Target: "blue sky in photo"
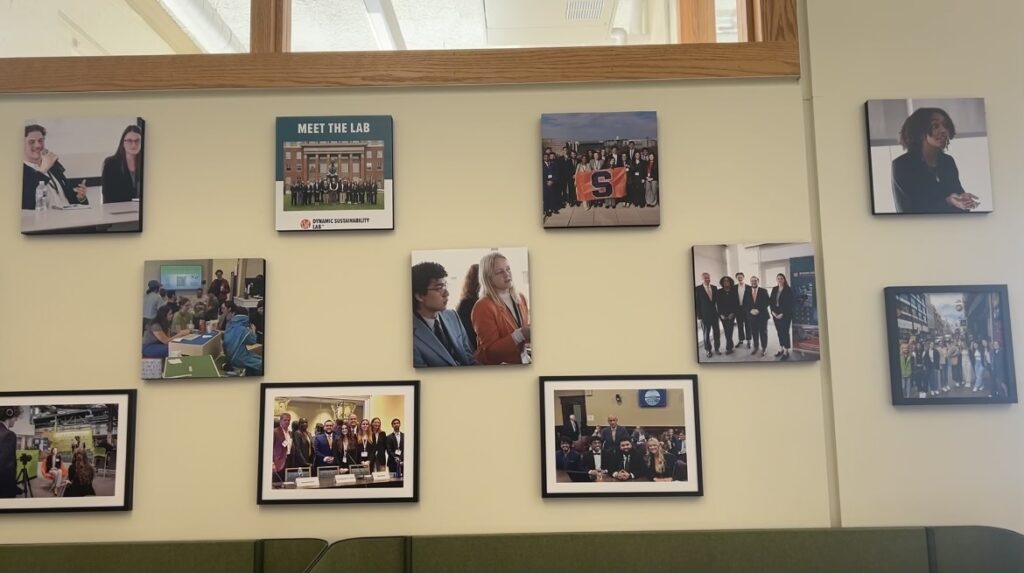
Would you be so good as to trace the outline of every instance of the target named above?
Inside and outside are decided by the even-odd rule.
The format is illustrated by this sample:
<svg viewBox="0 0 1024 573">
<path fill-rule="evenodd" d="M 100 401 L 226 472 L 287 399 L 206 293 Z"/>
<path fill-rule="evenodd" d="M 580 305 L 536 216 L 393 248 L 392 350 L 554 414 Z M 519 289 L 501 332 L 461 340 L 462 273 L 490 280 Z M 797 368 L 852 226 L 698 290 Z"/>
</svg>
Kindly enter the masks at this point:
<svg viewBox="0 0 1024 573">
<path fill-rule="evenodd" d="M 657 139 L 657 127 L 656 112 L 641 112 L 577 113 L 553 114 L 542 114 L 542 138 L 586 142 L 590 142 L 614 139 L 617 137 L 624 140 L 633 139 Z"/>
<path fill-rule="evenodd" d="M 926 294 L 927 300 L 934 306 L 941 317 L 948 323 L 955 327 L 960 325 L 960 321 L 965 318 L 963 310 L 958 311 L 956 308 L 957 303 L 962 301 L 964 297 L 962 293 L 942 293 L 940 294 Z"/>
</svg>

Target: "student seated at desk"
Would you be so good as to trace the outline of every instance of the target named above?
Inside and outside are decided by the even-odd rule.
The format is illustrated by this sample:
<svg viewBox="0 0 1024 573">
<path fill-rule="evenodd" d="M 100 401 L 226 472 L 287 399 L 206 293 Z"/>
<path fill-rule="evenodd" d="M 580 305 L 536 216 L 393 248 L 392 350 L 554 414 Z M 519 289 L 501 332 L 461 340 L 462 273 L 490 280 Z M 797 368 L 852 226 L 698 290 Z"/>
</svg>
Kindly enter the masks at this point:
<svg viewBox="0 0 1024 573">
<path fill-rule="evenodd" d="M 258 376 L 263 375 L 262 357 L 250 351 L 246 345 L 257 343 L 257 339 L 253 328 L 250 324 L 248 315 L 231 301 L 227 301 L 222 304 L 226 311 L 226 327 L 224 333 L 224 349 L 230 366 L 239 369 L 244 368 L 247 374 Z"/>
<path fill-rule="evenodd" d="M 644 476 L 653 481 L 673 481 L 676 463 L 676 457 L 669 453 L 664 452 L 658 439 L 652 437 L 648 439 L 645 445 L 645 453 L 643 457 L 644 467 L 645 471 Z"/>
<path fill-rule="evenodd" d="M 148 324 L 142 340 L 142 357 L 147 358 L 166 358 L 168 354 L 168 344 L 172 337 L 172 329 L 171 324 L 174 314 L 174 309 L 169 305 L 164 305 L 158 309 L 156 317 Z"/>
<path fill-rule="evenodd" d="M 609 469 L 612 465 L 612 455 L 606 455 L 602 449 L 602 441 L 600 437 L 595 436 L 590 439 L 590 449 L 582 456 L 582 466 L 589 474 L 591 481 L 596 481 L 600 476 L 609 474 Z"/>
<path fill-rule="evenodd" d="M 643 455 L 632 450 L 632 443 L 628 437 L 623 437 L 619 442 L 619 448 L 612 459 L 611 468 L 611 475 L 615 480 L 622 481 L 626 481 L 645 476 L 645 470 L 643 464 Z"/>
<path fill-rule="evenodd" d="M 178 297 L 179 310 L 174 314 L 171 325 L 171 330 L 175 335 L 190 332 L 192 328 L 192 322 L 194 315 L 192 311 L 192 304 L 187 297 Z"/>
<path fill-rule="evenodd" d="M 560 449 L 556 454 L 556 470 L 564 470 L 568 472 L 582 472 L 582 461 L 579 453 L 572 449 L 571 442 L 567 439 L 562 439 L 560 445 Z"/>
</svg>

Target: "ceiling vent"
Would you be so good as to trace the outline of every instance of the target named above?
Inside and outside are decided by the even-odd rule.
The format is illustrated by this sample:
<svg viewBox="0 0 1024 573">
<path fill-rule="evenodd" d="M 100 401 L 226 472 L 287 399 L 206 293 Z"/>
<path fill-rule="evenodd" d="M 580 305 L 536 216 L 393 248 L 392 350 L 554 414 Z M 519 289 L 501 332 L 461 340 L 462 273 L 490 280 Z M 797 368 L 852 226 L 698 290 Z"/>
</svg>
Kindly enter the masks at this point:
<svg viewBox="0 0 1024 573">
<path fill-rule="evenodd" d="M 566 0 L 566 4 L 565 19 L 570 22 L 591 21 L 597 20 L 601 18 L 604 8 L 605 0 Z"/>
</svg>

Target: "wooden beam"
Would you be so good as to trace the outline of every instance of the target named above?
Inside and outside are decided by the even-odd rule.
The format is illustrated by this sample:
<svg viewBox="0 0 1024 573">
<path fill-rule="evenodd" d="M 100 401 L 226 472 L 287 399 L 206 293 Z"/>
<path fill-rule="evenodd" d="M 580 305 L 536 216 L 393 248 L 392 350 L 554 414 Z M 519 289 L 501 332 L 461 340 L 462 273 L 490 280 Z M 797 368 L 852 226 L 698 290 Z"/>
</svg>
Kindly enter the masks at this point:
<svg viewBox="0 0 1024 573">
<path fill-rule="evenodd" d="M 278 44 L 277 35 L 278 26 L 280 26 L 278 4 L 278 0 L 251 0 L 250 29 L 250 52 L 256 54 L 275 53 Z"/>
<path fill-rule="evenodd" d="M 552 48 L 325 53 L 280 53 L 0 59 L 0 93 L 82 92 L 202 89 L 513 84 L 763 77 L 797 77 L 799 73 L 799 51 L 798 42 L 767 42 L 759 43 Z"/>
<path fill-rule="evenodd" d="M 679 0 L 679 37 L 681 43 L 713 43 L 717 42 L 716 25 L 715 4 L 714 0 Z"/>
<path fill-rule="evenodd" d="M 738 41 L 743 42 L 748 42 L 755 41 L 757 27 L 755 23 L 755 0 L 736 0 L 737 6 L 737 19 Z"/>
<path fill-rule="evenodd" d="M 275 27 L 274 33 L 275 39 L 275 52 L 282 53 L 291 52 L 291 28 L 292 0 L 276 0 Z"/>
<path fill-rule="evenodd" d="M 798 42 L 798 30 L 796 4 L 796 0 L 758 0 L 761 4 L 759 12 L 761 33 L 758 41 L 773 42 Z"/>
</svg>

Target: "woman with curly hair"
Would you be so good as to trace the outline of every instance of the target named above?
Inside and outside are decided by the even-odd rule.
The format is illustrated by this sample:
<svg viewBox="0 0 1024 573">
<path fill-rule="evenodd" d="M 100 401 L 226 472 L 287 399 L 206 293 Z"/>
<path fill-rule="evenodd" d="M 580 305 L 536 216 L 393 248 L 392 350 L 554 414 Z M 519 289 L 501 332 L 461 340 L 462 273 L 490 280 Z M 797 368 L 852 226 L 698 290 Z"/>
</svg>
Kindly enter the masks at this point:
<svg viewBox="0 0 1024 573">
<path fill-rule="evenodd" d="M 923 107 L 916 110 L 905 120 L 899 133 L 899 142 L 907 152 L 893 160 L 892 167 L 893 190 L 897 211 L 903 213 L 962 213 L 971 211 L 979 206 L 978 197 L 964 190 L 959 178 L 959 171 L 953 158 L 945 152 L 957 132 L 949 113 L 940 108 Z"/>
</svg>

